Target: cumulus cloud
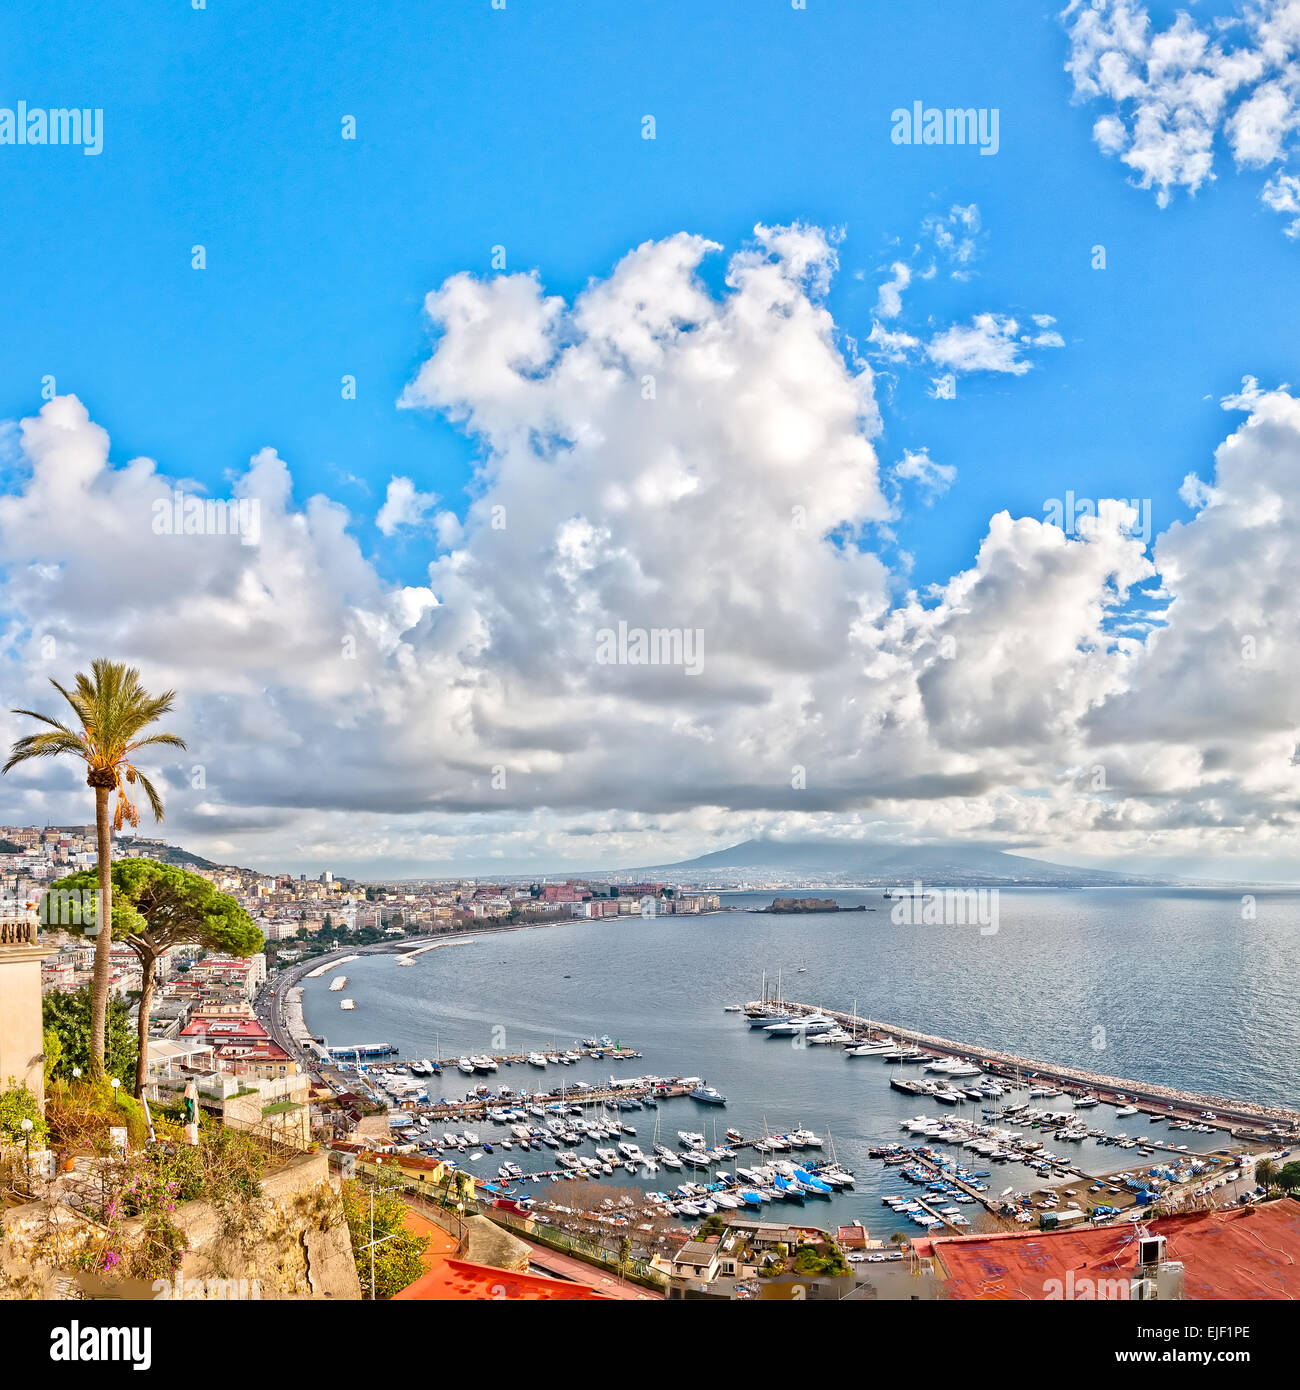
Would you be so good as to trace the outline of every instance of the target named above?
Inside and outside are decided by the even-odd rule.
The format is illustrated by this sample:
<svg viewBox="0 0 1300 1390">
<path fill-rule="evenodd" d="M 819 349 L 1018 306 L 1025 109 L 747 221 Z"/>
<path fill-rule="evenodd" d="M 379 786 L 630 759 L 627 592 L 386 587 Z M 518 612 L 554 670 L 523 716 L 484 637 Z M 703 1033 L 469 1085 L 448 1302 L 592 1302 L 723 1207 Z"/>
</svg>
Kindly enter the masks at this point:
<svg viewBox="0 0 1300 1390">
<path fill-rule="evenodd" d="M 931 499 L 947 491 L 957 476 L 957 471 L 954 466 L 937 462 L 931 458 L 927 450 L 923 449 L 906 451 L 893 470 L 895 478 L 915 483 L 923 493 Z"/>
<path fill-rule="evenodd" d="M 420 493 L 409 478 L 394 476 L 389 481 L 384 502 L 375 518 L 376 527 L 384 536 L 393 536 L 400 528 L 412 528 L 422 525 L 439 500 L 437 493 Z"/>
<path fill-rule="evenodd" d="M 871 371 L 845 356 L 823 297 L 836 268 L 835 242 L 815 227 L 764 228 L 730 258 L 718 293 L 698 273 L 715 245 L 684 233 L 638 247 L 569 302 L 546 292 L 538 275 L 450 276 L 425 302 L 433 342 L 402 400 L 457 421 L 476 443 L 471 500 L 418 585 L 386 581 L 354 539 L 355 517 L 327 496 L 297 497 L 288 462 L 267 447 L 233 478 L 234 495 L 260 506 L 259 543 L 221 534 L 158 534 L 151 517 L 178 484 L 149 459 L 112 459 L 109 437 L 74 397 L 50 401 L 13 436 L 14 471 L 0 501 L 0 659 L 6 706 L 56 707 L 48 685 L 103 653 L 131 658 L 151 685 L 181 692 L 173 726 L 191 742 L 184 758 L 159 757 L 173 835 L 221 859 L 417 867 L 451 862 L 635 863 L 749 834 L 888 823 L 917 838 L 975 835 L 1119 854 L 1136 845 L 1210 851 L 1249 832 L 1258 847 L 1293 840 L 1298 631 L 1287 497 L 1300 449 L 1300 404 L 1282 390 L 1243 392 L 1246 420 L 1220 449 L 1194 517 L 1158 538 L 1152 560 L 1122 503 L 1103 503 L 1076 537 L 1035 519 L 995 515 L 968 568 L 922 595 L 907 592 L 875 547 L 894 510 L 882 490 L 875 442 L 881 431 Z M 86 790 L 72 769 L 21 768 L 6 780 L 14 818 L 84 819 Z M 602 635 L 621 627 L 700 633 L 701 666 L 602 662 Z M 892 470 L 925 492 L 951 480 L 951 469 L 917 449 Z M 431 519 L 417 477 L 398 490 L 389 520 Z M 1162 584 L 1167 619 L 1152 629 L 1134 597 Z M 1009 328 L 996 350 L 1021 355 L 1024 335 Z M 10 743 L 27 723 L 5 712 L 0 733 Z M 1106 768 L 1104 793 L 1079 770 Z"/>
<path fill-rule="evenodd" d="M 1130 167 L 1137 187 L 1154 190 L 1159 206 L 1167 207 L 1180 187 L 1192 195 L 1214 177 L 1216 140 L 1223 140 L 1239 168 L 1262 168 L 1286 159 L 1300 124 L 1300 4 L 1295 0 L 1262 0 L 1242 7 L 1233 22 L 1197 21 L 1181 10 L 1164 29 L 1156 28 L 1140 0 L 1074 0 L 1061 15 L 1071 43 L 1066 65 L 1077 99 L 1098 102 L 1110 108 L 1095 122 L 1093 135 L 1101 151 Z M 1268 181 L 1263 198 L 1266 206 L 1290 215 L 1286 177 Z"/>
</svg>

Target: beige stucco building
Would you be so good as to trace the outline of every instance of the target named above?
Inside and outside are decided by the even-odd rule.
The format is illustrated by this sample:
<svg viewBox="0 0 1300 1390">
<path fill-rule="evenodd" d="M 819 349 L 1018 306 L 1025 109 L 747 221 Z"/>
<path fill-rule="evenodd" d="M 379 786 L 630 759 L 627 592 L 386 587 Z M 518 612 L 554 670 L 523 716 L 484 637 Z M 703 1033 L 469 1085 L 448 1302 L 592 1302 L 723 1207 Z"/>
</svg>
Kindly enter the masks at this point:
<svg viewBox="0 0 1300 1390">
<path fill-rule="evenodd" d="M 35 914 L 30 912 L 16 913 L 10 908 L 0 919 L 0 1089 L 25 1084 L 34 1092 L 43 1106 L 44 1051 L 43 1046 L 41 961 L 46 952 L 38 941 L 38 926 Z"/>
</svg>

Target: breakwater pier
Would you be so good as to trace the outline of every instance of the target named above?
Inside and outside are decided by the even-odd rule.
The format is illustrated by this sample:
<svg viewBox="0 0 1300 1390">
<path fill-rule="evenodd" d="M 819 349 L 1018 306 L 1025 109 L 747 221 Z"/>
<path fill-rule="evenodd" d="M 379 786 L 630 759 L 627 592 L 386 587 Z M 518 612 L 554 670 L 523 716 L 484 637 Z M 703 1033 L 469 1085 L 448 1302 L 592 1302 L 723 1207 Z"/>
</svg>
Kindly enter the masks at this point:
<svg viewBox="0 0 1300 1390">
<path fill-rule="evenodd" d="M 1230 1133 L 1234 1137 L 1267 1143 L 1281 1132 L 1300 1132 L 1300 1111 L 1207 1095 L 1148 1082 L 1112 1076 L 1030 1058 L 922 1032 L 915 1029 L 801 1002 L 768 1000 L 746 1004 L 745 1012 L 778 1009 L 792 1016 L 817 1013 L 832 1018 L 858 1039 L 893 1039 L 915 1046 L 936 1057 L 955 1056 L 978 1064 L 993 1075 L 1030 1084 L 1047 1082 L 1071 1094 L 1092 1094 L 1102 1101 L 1135 1104 L 1147 1108 L 1148 1115 L 1200 1121 Z"/>
</svg>

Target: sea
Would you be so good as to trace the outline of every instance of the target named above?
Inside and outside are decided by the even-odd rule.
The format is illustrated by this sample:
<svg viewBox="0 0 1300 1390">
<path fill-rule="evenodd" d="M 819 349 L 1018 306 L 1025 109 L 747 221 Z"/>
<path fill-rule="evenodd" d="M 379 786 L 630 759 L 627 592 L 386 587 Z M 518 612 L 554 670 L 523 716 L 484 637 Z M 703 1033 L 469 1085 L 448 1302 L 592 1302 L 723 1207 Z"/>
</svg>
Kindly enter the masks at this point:
<svg viewBox="0 0 1300 1390">
<path fill-rule="evenodd" d="M 979 1102 L 952 1108 L 890 1089 L 898 1065 L 764 1036 L 727 1008 L 780 990 L 785 999 L 833 1009 L 1039 1060 L 1236 1099 L 1296 1107 L 1300 1094 L 1300 892 L 1289 890 L 1094 888 L 1073 890 L 1013 888 L 998 892 L 996 928 L 913 924 L 877 891 L 815 893 L 838 903 L 841 911 L 792 915 L 762 913 L 773 893 L 725 893 L 723 912 L 700 916 L 624 917 L 475 935 L 472 941 L 426 952 L 405 968 L 391 955 L 369 955 L 340 967 L 356 1010 L 341 1011 L 328 974 L 305 982 L 305 1022 L 331 1045 L 389 1042 L 406 1058 L 528 1052 L 603 1034 L 642 1054 L 641 1060 L 595 1061 L 541 1070 L 521 1063 L 472 1080 L 452 1067 L 430 1082 L 430 1099 L 460 1099 L 477 1080 L 529 1091 L 644 1074 L 702 1076 L 728 1098 L 724 1108 L 679 1098 L 623 1115 L 647 1153 L 655 1138 L 676 1148 L 678 1130 L 702 1132 L 710 1142 L 732 1126 L 748 1136 L 810 1128 L 856 1177 L 855 1188 L 805 1205 L 803 1219 L 824 1226 L 858 1220 L 886 1240 L 901 1220 L 881 1206 L 881 1196 L 908 1190 L 896 1170 L 868 1157 L 868 1147 L 909 1139 L 899 1122 L 918 1114 L 979 1119 Z M 1085 1112 L 1088 1126 L 1185 1145 L 1191 1153 L 1214 1150 L 1224 1138 L 1167 1129 L 1142 1114 L 1117 1119 L 1106 1104 Z M 1089 1141 L 1057 1144 L 1043 1131 L 1034 1136 L 1093 1176 L 1141 1167 L 1135 1151 Z M 620 1170 L 608 1182 L 660 1191 L 707 1178 L 702 1170 L 661 1171 L 634 1179 Z M 518 1162 L 525 1172 L 554 1168 L 554 1151 L 516 1151 L 476 1159 L 475 1172 L 494 1178 L 498 1159 Z M 1035 1189 L 1042 1181 L 1018 1164 L 997 1163 L 986 1180 L 994 1194 Z M 562 1185 L 524 1184 L 527 1194 L 556 1201 Z M 488 1123 L 476 1126 L 490 1143 L 509 1132 Z M 965 1150 L 951 1150 L 976 1170 L 990 1166 Z M 1069 1110 L 1062 1098 L 1034 1102 L 1044 1109 Z M 1081 1201 L 1105 1200 L 1076 1181 Z M 752 1151 L 734 1161 L 744 1167 L 762 1161 Z"/>
</svg>

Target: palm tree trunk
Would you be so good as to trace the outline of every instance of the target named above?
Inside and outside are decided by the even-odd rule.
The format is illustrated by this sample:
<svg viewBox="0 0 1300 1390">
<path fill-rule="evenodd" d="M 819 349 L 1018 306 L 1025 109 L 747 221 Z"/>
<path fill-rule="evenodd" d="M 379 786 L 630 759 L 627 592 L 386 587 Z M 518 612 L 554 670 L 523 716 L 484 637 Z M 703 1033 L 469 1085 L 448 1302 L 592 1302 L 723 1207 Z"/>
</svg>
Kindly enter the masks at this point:
<svg viewBox="0 0 1300 1390">
<path fill-rule="evenodd" d="M 95 957 L 93 970 L 90 1051 L 91 1079 L 100 1080 L 104 1074 L 105 1040 L 112 936 L 111 893 L 111 834 L 109 818 L 109 787 L 95 785 L 99 894 L 97 913 L 98 933 L 95 939 Z"/>
<path fill-rule="evenodd" d="M 146 954 L 142 959 L 142 985 L 139 1003 L 138 1030 L 138 1052 L 135 1083 L 135 1094 L 138 1099 L 142 1096 L 146 1080 L 148 1060 L 149 1017 L 155 985 L 156 956 Z"/>
</svg>

